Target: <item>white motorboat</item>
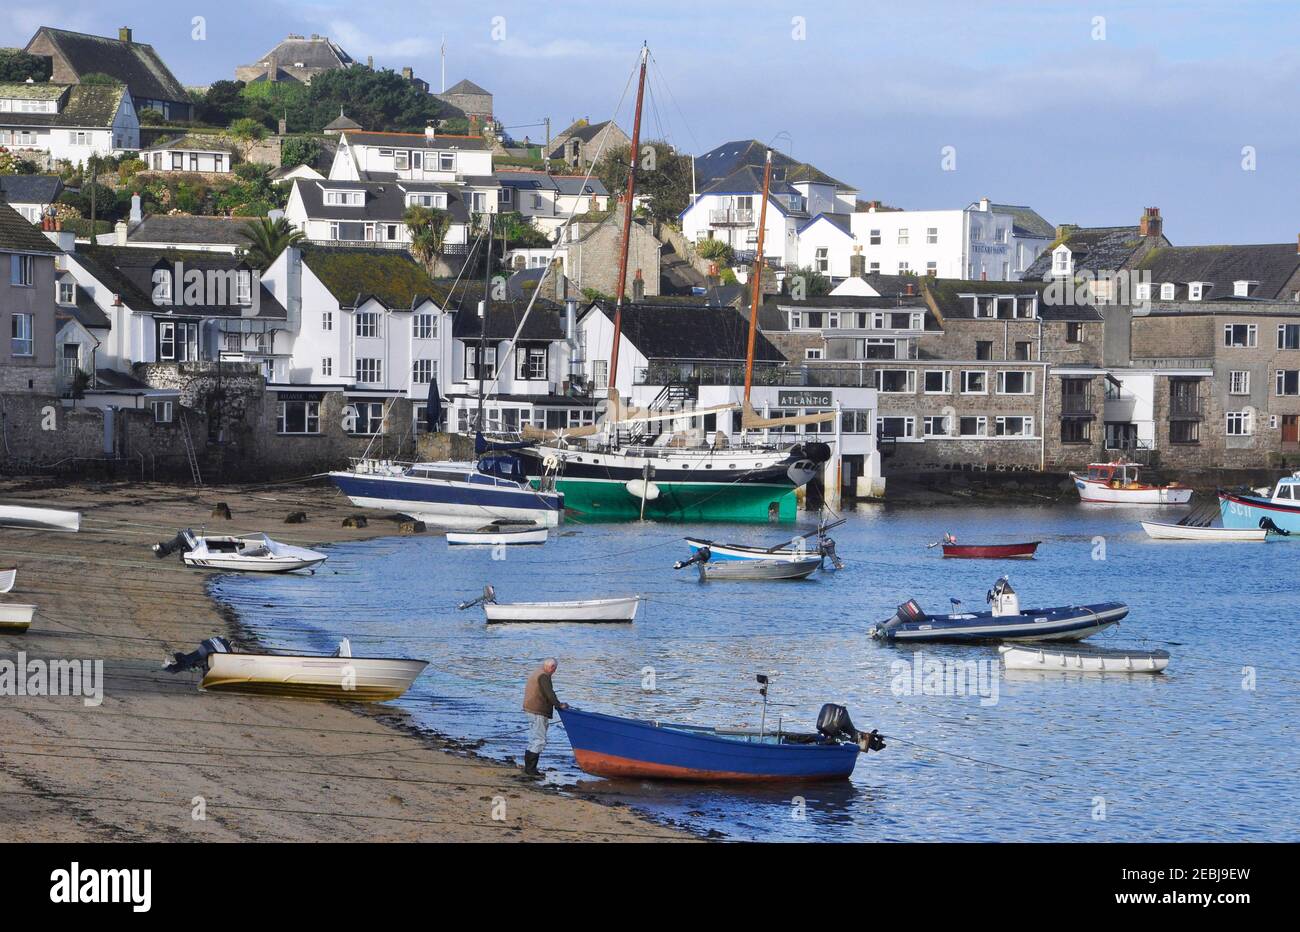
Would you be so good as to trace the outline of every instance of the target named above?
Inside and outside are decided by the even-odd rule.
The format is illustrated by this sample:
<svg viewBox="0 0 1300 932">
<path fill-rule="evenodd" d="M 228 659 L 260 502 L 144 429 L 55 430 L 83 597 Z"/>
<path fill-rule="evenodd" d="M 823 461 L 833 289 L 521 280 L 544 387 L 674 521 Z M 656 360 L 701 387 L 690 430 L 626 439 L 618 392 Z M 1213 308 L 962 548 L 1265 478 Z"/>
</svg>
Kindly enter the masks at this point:
<svg viewBox="0 0 1300 932">
<path fill-rule="evenodd" d="M 1140 482 L 1139 467 L 1135 464 L 1121 461 L 1112 463 L 1091 463 L 1086 474 L 1069 473 L 1083 502 L 1102 504 L 1155 505 L 1186 504 L 1191 498 L 1194 490 L 1176 483 L 1161 486 Z"/>
<path fill-rule="evenodd" d="M 1162 540 L 1227 541 L 1265 541 L 1269 532 L 1263 528 L 1230 528 L 1214 526 L 1198 526 L 1142 521 L 1141 525 L 1148 536 L 1153 539 Z"/>
<path fill-rule="evenodd" d="M 469 545 L 494 546 L 499 544 L 516 545 L 544 544 L 548 538 L 548 529 L 544 527 L 521 527 L 517 525 L 495 525 L 474 531 L 448 531 L 446 537 L 448 545 Z"/>
<path fill-rule="evenodd" d="M 1002 656 L 1006 669 L 1060 672 L 1120 673 L 1161 673 L 1168 667 L 1170 657 L 1167 651 L 1159 650 L 1131 650 L 1097 648 L 1047 649 L 1014 645 L 1002 645 L 997 648 Z"/>
<path fill-rule="evenodd" d="M 498 603 L 493 585 L 486 585 L 480 597 L 459 604 L 458 609 L 463 610 L 479 605 L 484 607 L 487 623 L 630 623 L 635 619 L 642 596 L 633 596 L 598 599 L 540 602 Z"/>
<path fill-rule="evenodd" d="M 75 532 L 79 530 L 81 516 L 79 512 L 46 508 L 0 504 L 0 526 L 23 527 L 57 530 L 63 530 Z"/>
<path fill-rule="evenodd" d="M 0 632 L 13 633 L 18 633 L 27 631 L 32 621 L 36 607 L 35 605 L 4 602 L 0 602 Z"/>
<path fill-rule="evenodd" d="M 312 550 L 275 541 L 264 534 L 211 536 L 185 529 L 173 541 L 156 544 L 153 549 L 157 556 L 164 557 L 178 549 L 182 550 L 182 560 L 186 565 L 199 568 L 232 571 L 282 573 L 313 568 L 326 560 L 328 556 Z"/>
<path fill-rule="evenodd" d="M 818 554 L 801 558 L 748 560 L 728 560 L 720 562 L 697 562 L 700 581 L 743 580 L 804 580 L 822 566 L 822 557 Z"/>
<path fill-rule="evenodd" d="M 7 593 L 11 591 L 16 581 L 17 567 L 8 567 L 6 568 L 0 568 L 0 593 Z"/>
</svg>

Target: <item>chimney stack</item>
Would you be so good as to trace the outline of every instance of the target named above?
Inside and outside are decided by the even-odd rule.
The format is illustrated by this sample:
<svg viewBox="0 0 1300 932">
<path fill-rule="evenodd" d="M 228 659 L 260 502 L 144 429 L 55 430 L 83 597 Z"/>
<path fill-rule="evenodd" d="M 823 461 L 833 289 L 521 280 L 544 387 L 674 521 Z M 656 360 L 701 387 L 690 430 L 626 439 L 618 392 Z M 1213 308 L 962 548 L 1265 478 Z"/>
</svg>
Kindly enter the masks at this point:
<svg viewBox="0 0 1300 932">
<path fill-rule="evenodd" d="M 718 267 L 716 262 L 711 262 L 708 269 L 707 281 L 709 286 L 715 288 L 720 285 L 720 277 Z"/>
<path fill-rule="evenodd" d="M 367 68 L 373 71 L 373 56 L 367 56 Z"/>
<path fill-rule="evenodd" d="M 126 43 L 130 43 L 133 41 L 132 36 L 132 29 L 129 27 L 120 27 L 119 32 L 119 41 Z"/>
<path fill-rule="evenodd" d="M 1139 226 L 1140 235 L 1144 237 L 1159 237 L 1162 233 L 1162 221 L 1159 207 L 1147 207 L 1144 211 Z"/>
<path fill-rule="evenodd" d="M 645 296 L 645 284 L 643 278 L 641 268 L 636 268 L 632 286 L 632 299 L 634 303 L 638 303 L 642 302 Z"/>
<path fill-rule="evenodd" d="M 854 245 L 849 264 L 849 276 L 852 278 L 860 278 L 865 279 L 866 275 L 866 261 L 862 251 L 862 245 Z"/>
<path fill-rule="evenodd" d="M 115 244 L 120 247 L 124 247 L 128 245 L 128 227 L 126 222 L 120 220 L 114 225 L 115 239 Z"/>
<path fill-rule="evenodd" d="M 413 77 L 413 69 L 408 66 L 407 67 L 403 67 L 401 73 L 403 78 L 408 81 L 411 81 Z"/>
<path fill-rule="evenodd" d="M 137 192 L 132 194 L 129 218 L 131 226 L 139 224 L 142 220 L 141 199 L 141 195 Z"/>
<path fill-rule="evenodd" d="M 982 269 L 980 276 L 980 281 L 988 281 L 988 275 L 987 270 Z"/>
<path fill-rule="evenodd" d="M 433 140 L 436 135 L 436 128 L 433 121 L 429 121 L 426 125 L 424 132 L 426 139 Z"/>
<path fill-rule="evenodd" d="M 904 295 L 909 297 L 914 296 L 914 285 L 911 281 L 904 284 Z"/>
<path fill-rule="evenodd" d="M 281 117 L 278 121 L 278 135 L 282 136 L 287 135 L 287 120 L 285 117 Z"/>
</svg>

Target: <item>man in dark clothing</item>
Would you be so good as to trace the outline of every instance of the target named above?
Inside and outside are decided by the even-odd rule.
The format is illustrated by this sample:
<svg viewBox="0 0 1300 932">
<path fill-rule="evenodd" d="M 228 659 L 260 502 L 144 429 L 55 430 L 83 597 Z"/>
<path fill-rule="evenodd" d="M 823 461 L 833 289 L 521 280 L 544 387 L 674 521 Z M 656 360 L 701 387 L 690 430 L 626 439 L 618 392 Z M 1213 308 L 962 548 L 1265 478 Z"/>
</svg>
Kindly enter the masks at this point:
<svg viewBox="0 0 1300 932">
<path fill-rule="evenodd" d="M 539 758 L 544 749 L 550 720 L 556 708 L 567 709 L 567 704 L 560 702 L 553 689 L 552 678 L 558 667 L 556 658 L 547 658 L 530 676 L 526 684 L 523 708 L 529 718 L 529 739 L 525 757 L 524 775 L 540 778 L 542 774 L 538 767 Z"/>
</svg>

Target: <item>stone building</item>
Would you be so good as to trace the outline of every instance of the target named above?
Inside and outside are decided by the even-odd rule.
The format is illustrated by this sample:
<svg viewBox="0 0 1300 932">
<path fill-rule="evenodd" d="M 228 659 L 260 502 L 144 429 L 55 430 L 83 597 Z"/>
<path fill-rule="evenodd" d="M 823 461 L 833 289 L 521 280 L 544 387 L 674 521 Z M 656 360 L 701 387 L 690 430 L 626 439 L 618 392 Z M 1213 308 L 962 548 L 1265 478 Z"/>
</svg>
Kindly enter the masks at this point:
<svg viewBox="0 0 1300 932">
<path fill-rule="evenodd" d="M 475 120 L 481 125 L 492 121 L 494 112 L 493 107 L 493 94 L 468 79 L 463 79 L 445 91 L 434 95 L 439 100 L 453 108 L 459 114 L 468 119 Z"/>
<path fill-rule="evenodd" d="M 314 34 L 309 37 L 295 34 L 290 34 L 253 64 L 237 66 L 234 79 L 248 83 L 263 81 L 293 81 L 309 85 L 313 77 L 324 72 L 346 68 L 356 63 L 342 48 L 327 37 Z"/>
<path fill-rule="evenodd" d="M 608 215 L 577 215 L 569 225 L 566 240 L 566 274 L 583 290 L 590 289 L 608 296 L 616 296 L 624 207 L 620 202 Z M 654 296 L 660 293 L 661 250 L 663 245 L 654 234 L 648 222 L 634 217 L 631 229 L 625 286 L 627 295 Z"/>
<path fill-rule="evenodd" d="M 593 124 L 584 119 L 577 121 L 560 133 L 552 142 L 548 158 L 561 161 L 574 168 L 585 169 L 596 163 L 621 146 L 630 145 L 630 137 L 611 120 Z"/>
<path fill-rule="evenodd" d="M 53 393 L 55 388 L 56 260 L 62 253 L 40 230 L 6 204 L 0 203 L 0 393 Z"/>
</svg>

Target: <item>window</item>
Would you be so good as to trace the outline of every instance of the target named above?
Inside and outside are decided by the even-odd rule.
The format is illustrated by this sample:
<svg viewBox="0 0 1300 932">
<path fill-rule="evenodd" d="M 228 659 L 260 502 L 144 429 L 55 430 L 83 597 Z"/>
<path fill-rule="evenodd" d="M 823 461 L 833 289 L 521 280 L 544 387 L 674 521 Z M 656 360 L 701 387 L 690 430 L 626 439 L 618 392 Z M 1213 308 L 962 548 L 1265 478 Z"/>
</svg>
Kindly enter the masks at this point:
<svg viewBox="0 0 1300 932">
<path fill-rule="evenodd" d="M 997 416 L 995 424 L 995 432 L 997 436 L 1014 436 L 1033 437 L 1033 418 L 1018 416 Z"/>
<path fill-rule="evenodd" d="M 816 249 L 815 254 L 815 267 L 817 271 L 824 273 L 829 271 L 829 262 L 828 253 L 829 251 L 827 247 L 821 247 Z"/>
<path fill-rule="evenodd" d="M 522 380 L 545 380 L 548 374 L 547 365 L 547 349 L 543 347 L 522 347 L 517 350 L 517 377 Z"/>
<path fill-rule="evenodd" d="M 1065 444 L 1085 444 L 1090 442 L 1090 431 L 1091 421 L 1086 418 L 1064 418 L 1061 422 L 1061 442 Z"/>
<path fill-rule="evenodd" d="M 277 433 L 284 434 L 320 434 L 319 401 L 281 401 L 278 406 Z"/>
<path fill-rule="evenodd" d="M 184 167 L 183 153 L 179 152 L 171 152 L 171 166 L 172 170 L 181 171 Z"/>
<path fill-rule="evenodd" d="M 194 361 L 199 358 L 198 345 L 198 323 L 193 321 L 175 321 L 159 320 L 157 330 L 157 361 L 177 362 Z"/>
<path fill-rule="evenodd" d="M 805 349 L 805 358 L 808 360 L 821 360 L 823 357 L 823 352 L 821 348 L 814 348 L 810 347 Z"/>
<path fill-rule="evenodd" d="M 334 316 L 332 311 L 327 310 L 322 312 L 321 319 L 321 330 L 327 332 L 333 331 L 334 327 Z"/>
<path fill-rule="evenodd" d="M 910 237 L 908 228 L 898 228 L 897 245 L 903 246 L 904 245 L 909 245 Z"/>
<path fill-rule="evenodd" d="M 1019 361 L 1030 361 L 1033 357 L 1033 345 L 1032 341 L 1017 341 L 1014 345 L 1014 358 Z"/>
<path fill-rule="evenodd" d="M 34 356 L 33 323 L 33 315 L 25 313 L 14 313 L 11 318 L 11 356 Z"/>
<path fill-rule="evenodd" d="M 1300 370 L 1286 370 L 1278 369 L 1275 374 L 1275 394 L 1279 396 L 1293 396 L 1300 395 Z"/>
<path fill-rule="evenodd" d="M 1200 301 L 1208 294 L 1212 287 L 1212 283 L 1198 282 L 1190 282 L 1188 288 L 1188 298 L 1192 301 Z"/>
<path fill-rule="evenodd" d="M 1033 373 L 1024 371 L 999 371 L 997 375 L 997 394 L 1032 394 L 1034 389 Z"/>
<path fill-rule="evenodd" d="M 927 416 L 923 418 L 923 433 L 925 437 L 946 436 L 950 434 L 950 417 L 943 415 L 937 416 Z"/>
<path fill-rule="evenodd" d="M 431 383 L 435 379 L 436 366 L 434 360 L 428 359 L 417 359 L 413 361 L 412 370 L 412 379 L 413 383 L 426 385 Z"/>
<path fill-rule="evenodd" d="M 947 370 L 926 370 L 924 374 L 923 391 L 928 394 L 947 394 L 951 392 L 951 372 Z"/>
<path fill-rule="evenodd" d="M 440 171 L 451 172 L 455 170 L 456 157 L 454 152 L 438 152 L 439 168 Z"/>
<path fill-rule="evenodd" d="M 993 341 L 987 340 L 979 340 L 975 342 L 976 348 L 975 358 L 978 360 L 992 360 Z"/>
<path fill-rule="evenodd" d="M 1175 285 L 1172 283 L 1162 283 L 1161 285 L 1160 296 L 1161 300 L 1173 300 L 1175 296 Z"/>
<path fill-rule="evenodd" d="M 963 370 L 961 374 L 961 393 L 966 394 L 987 394 L 986 372 L 981 370 Z"/>
<path fill-rule="evenodd" d="M 364 192 L 358 191 L 326 190 L 324 194 L 324 204 L 335 206 L 364 206 Z"/>
<path fill-rule="evenodd" d="M 915 370 L 907 369 L 878 369 L 874 371 L 875 388 L 882 393 L 915 393 Z"/>
<path fill-rule="evenodd" d="M 11 255 L 11 284 L 15 286 L 30 287 L 34 286 L 34 256 L 20 255 Z"/>
<path fill-rule="evenodd" d="M 1257 328 L 1255 324 L 1224 324 L 1224 346 L 1231 348 L 1245 348 L 1257 346 Z"/>
<path fill-rule="evenodd" d="M 880 274 L 880 265 L 879 261 L 874 261 L 869 264 L 869 274 Z"/>
<path fill-rule="evenodd" d="M 238 270 L 236 273 L 236 299 L 235 303 L 242 306 L 251 306 L 252 302 L 252 274 L 250 270 Z"/>
<path fill-rule="evenodd" d="M 1249 297 L 1252 289 L 1258 282 L 1246 280 L 1239 280 L 1234 282 L 1234 297 Z"/>
<path fill-rule="evenodd" d="M 379 328 L 379 313 L 367 312 L 365 313 L 359 313 L 355 315 L 355 337 L 377 337 L 380 335 Z"/>
<path fill-rule="evenodd" d="M 58 301 L 60 304 L 69 305 L 75 304 L 76 298 L 76 286 L 74 282 L 68 281 L 60 281 L 58 285 Z"/>
<path fill-rule="evenodd" d="M 938 243 L 938 228 L 932 227 L 928 227 L 926 235 L 926 244 L 933 245 Z"/>
<path fill-rule="evenodd" d="M 484 213 L 487 209 L 487 197 L 485 193 L 481 192 L 474 192 L 472 196 L 472 210 L 477 213 Z"/>
<path fill-rule="evenodd" d="M 151 409 L 155 423 L 171 423 L 173 418 L 173 405 L 172 401 L 154 401 L 150 403 Z"/>
<path fill-rule="evenodd" d="M 333 357 L 322 357 L 320 369 L 321 369 L 321 375 L 327 377 L 332 377 L 333 373 Z"/>
<path fill-rule="evenodd" d="M 410 166 L 410 154 L 409 150 L 394 150 L 394 169 L 400 171 L 409 170 Z"/>
<path fill-rule="evenodd" d="M 437 337 L 437 319 L 435 314 L 431 313 L 421 313 L 414 316 L 413 324 L 414 338 L 419 339 L 433 339 Z"/>
<path fill-rule="evenodd" d="M 1248 410 L 1226 412 L 1226 435 L 1231 436 L 1250 436 L 1253 432 L 1253 421 L 1252 412 Z"/>
<path fill-rule="evenodd" d="M 1067 326 L 1066 341 L 1072 343 L 1083 343 L 1085 331 L 1083 322 L 1068 322 Z"/>
<path fill-rule="evenodd" d="M 1149 301 L 1151 297 L 1151 282 L 1140 282 L 1135 285 L 1134 298 L 1138 301 Z"/>
<path fill-rule="evenodd" d="M 869 231 L 869 245 L 881 245 L 882 240 L 881 231 L 880 229 L 873 229 Z"/>
<path fill-rule="evenodd" d="M 1250 372 L 1242 370 L 1235 370 L 1230 372 L 1229 389 L 1229 394 L 1236 395 L 1248 395 L 1250 392 Z"/>
<path fill-rule="evenodd" d="M 594 360 L 592 364 L 593 380 L 593 387 L 597 389 L 604 389 L 608 388 L 608 360 Z"/>
<path fill-rule="evenodd" d="M 1053 253 L 1052 268 L 1053 275 L 1066 275 L 1070 274 L 1071 268 L 1071 253 L 1066 247 L 1060 247 Z"/>
<path fill-rule="evenodd" d="M 445 208 L 446 204 L 445 199 L 447 195 L 438 193 L 411 193 L 407 195 L 407 202 L 408 206 L 420 206 L 432 208 Z"/>
<path fill-rule="evenodd" d="M 374 435 L 382 432 L 384 420 L 384 405 L 382 401 L 351 401 L 349 405 L 355 415 L 350 433 L 358 435 Z"/>
<path fill-rule="evenodd" d="M 926 267 L 926 275 L 932 277 L 937 277 L 937 261 L 928 261 Z"/>
<path fill-rule="evenodd" d="M 984 416 L 964 416 L 959 419 L 959 435 L 963 437 L 968 437 L 985 436 L 987 432 L 987 418 Z"/>
<path fill-rule="evenodd" d="M 915 418 L 910 416 L 891 416 L 877 418 L 877 436 L 887 439 L 910 438 L 915 437 Z"/>
<path fill-rule="evenodd" d="M 1193 420 L 1177 420 L 1170 422 L 1169 433 L 1171 443 L 1178 444 L 1199 444 L 1199 432 L 1200 422 Z"/>
<path fill-rule="evenodd" d="M 902 260 L 898 262 L 898 275 L 905 275 L 910 273 L 910 262 L 906 260 Z"/>
<path fill-rule="evenodd" d="M 841 420 L 841 429 L 843 433 L 871 434 L 871 428 L 870 411 L 845 409 L 842 413 Z"/>
<path fill-rule="evenodd" d="M 354 376 L 357 383 L 377 384 L 382 381 L 382 359 L 362 357 L 356 359 Z"/>
<path fill-rule="evenodd" d="M 513 196 L 514 192 L 513 188 L 507 187 L 502 187 L 499 191 L 499 204 L 505 207 L 513 204 Z"/>
<path fill-rule="evenodd" d="M 1300 324 L 1285 324 L 1277 326 L 1277 349 L 1300 349 Z"/>
<path fill-rule="evenodd" d="M 480 376 L 477 365 L 478 357 L 478 346 L 468 345 L 465 351 L 465 379 L 470 380 L 477 380 Z M 486 380 L 495 378 L 496 362 L 496 347 L 488 346 L 485 351 L 482 377 Z"/>
</svg>

